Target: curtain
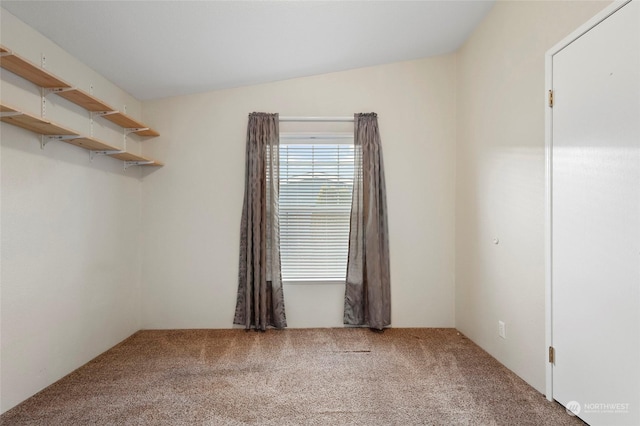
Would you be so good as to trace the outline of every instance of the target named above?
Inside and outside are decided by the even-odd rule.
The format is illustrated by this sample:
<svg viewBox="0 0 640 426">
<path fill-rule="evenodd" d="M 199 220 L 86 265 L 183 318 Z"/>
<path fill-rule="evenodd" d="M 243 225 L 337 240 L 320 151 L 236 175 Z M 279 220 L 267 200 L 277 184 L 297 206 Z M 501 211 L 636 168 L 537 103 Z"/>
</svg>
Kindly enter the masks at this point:
<svg viewBox="0 0 640 426">
<path fill-rule="evenodd" d="M 278 212 L 279 166 L 279 114 L 250 113 L 247 132 L 245 186 L 244 201 L 241 220 L 239 277 L 237 299 L 234 324 L 244 325 L 246 329 L 254 328 L 265 331 L 268 325 L 278 328 L 286 328 L 286 321 L 281 271 Z"/>
<path fill-rule="evenodd" d="M 386 194 L 381 143 L 376 113 L 354 114 L 355 170 L 351 213 L 344 312 L 344 323 L 350 325 L 363 325 L 380 331 L 391 322 L 389 253 Z"/>
</svg>

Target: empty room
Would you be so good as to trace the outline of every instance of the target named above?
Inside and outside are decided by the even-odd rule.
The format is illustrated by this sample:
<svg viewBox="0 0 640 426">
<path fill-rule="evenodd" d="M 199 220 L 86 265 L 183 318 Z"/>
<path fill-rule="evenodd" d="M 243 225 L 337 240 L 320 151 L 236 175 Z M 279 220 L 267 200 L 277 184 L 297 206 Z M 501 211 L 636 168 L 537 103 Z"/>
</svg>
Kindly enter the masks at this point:
<svg viewBox="0 0 640 426">
<path fill-rule="evenodd" d="M 640 425 L 640 0 L 600 1 L 491 0 L 372 1 L 0 1 L 0 424 L 14 425 Z"/>
</svg>

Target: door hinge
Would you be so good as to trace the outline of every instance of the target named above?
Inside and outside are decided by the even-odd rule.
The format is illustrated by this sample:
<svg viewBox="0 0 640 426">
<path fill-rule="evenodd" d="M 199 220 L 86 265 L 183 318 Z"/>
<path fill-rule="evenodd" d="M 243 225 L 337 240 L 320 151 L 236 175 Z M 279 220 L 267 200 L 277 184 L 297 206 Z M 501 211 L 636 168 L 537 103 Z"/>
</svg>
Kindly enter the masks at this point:
<svg viewBox="0 0 640 426">
<path fill-rule="evenodd" d="M 549 90 L 548 93 L 548 103 L 549 107 L 553 108 L 554 102 L 554 97 L 553 90 Z"/>
<path fill-rule="evenodd" d="M 553 347 L 551 345 L 548 349 L 548 357 L 549 363 L 552 363 L 552 365 L 555 361 L 555 351 Z"/>
</svg>

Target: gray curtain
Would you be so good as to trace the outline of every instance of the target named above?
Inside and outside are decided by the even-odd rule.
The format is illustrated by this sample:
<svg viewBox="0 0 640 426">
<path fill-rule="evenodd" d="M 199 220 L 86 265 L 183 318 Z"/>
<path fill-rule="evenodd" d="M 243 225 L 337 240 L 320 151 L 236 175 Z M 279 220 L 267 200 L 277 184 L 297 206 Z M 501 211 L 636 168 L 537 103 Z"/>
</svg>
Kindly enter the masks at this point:
<svg viewBox="0 0 640 426">
<path fill-rule="evenodd" d="M 344 323 L 350 325 L 360 325 L 380 330 L 391 324 L 389 251 L 386 194 L 381 142 L 376 113 L 354 114 L 355 171 L 351 212 L 344 315 Z"/>
<path fill-rule="evenodd" d="M 234 324 L 244 325 L 246 329 L 254 328 L 264 330 L 269 326 L 280 328 L 286 327 L 286 321 L 281 273 L 278 212 L 279 140 L 279 121 L 278 114 L 250 113 L 247 132 L 245 188 L 241 224 L 239 280 Z"/>
</svg>

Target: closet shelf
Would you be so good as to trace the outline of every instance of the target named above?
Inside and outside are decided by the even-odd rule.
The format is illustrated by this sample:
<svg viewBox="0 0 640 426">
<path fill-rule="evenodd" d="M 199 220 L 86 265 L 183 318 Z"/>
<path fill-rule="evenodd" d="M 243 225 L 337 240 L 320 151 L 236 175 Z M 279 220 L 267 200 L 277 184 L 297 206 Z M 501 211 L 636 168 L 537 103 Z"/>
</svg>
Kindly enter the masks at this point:
<svg viewBox="0 0 640 426">
<path fill-rule="evenodd" d="M 0 103 L 0 121 L 17 126 L 41 135 L 53 137 L 60 141 L 83 148 L 89 151 L 104 151 L 106 155 L 126 162 L 130 165 L 155 166 L 164 166 L 161 162 L 128 152 L 123 152 L 118 148 L 92 137 L 85 136 L 47 120 L 42 119 L 9 106 Z"/>
<path fill-rule="evenodd" d="M 141 136 L 157 137 L 159 133 L 141 122 L 115 109 L 96 97 L 79 89 L 60 79 L 43 68 L 31 63 L 0 44 L 0 66 L 45 89 L 49 89 L 57 95 L 83 108 L 104 118 L 125 129 L 141 129 L 130 131 Z"/>
</svg>

